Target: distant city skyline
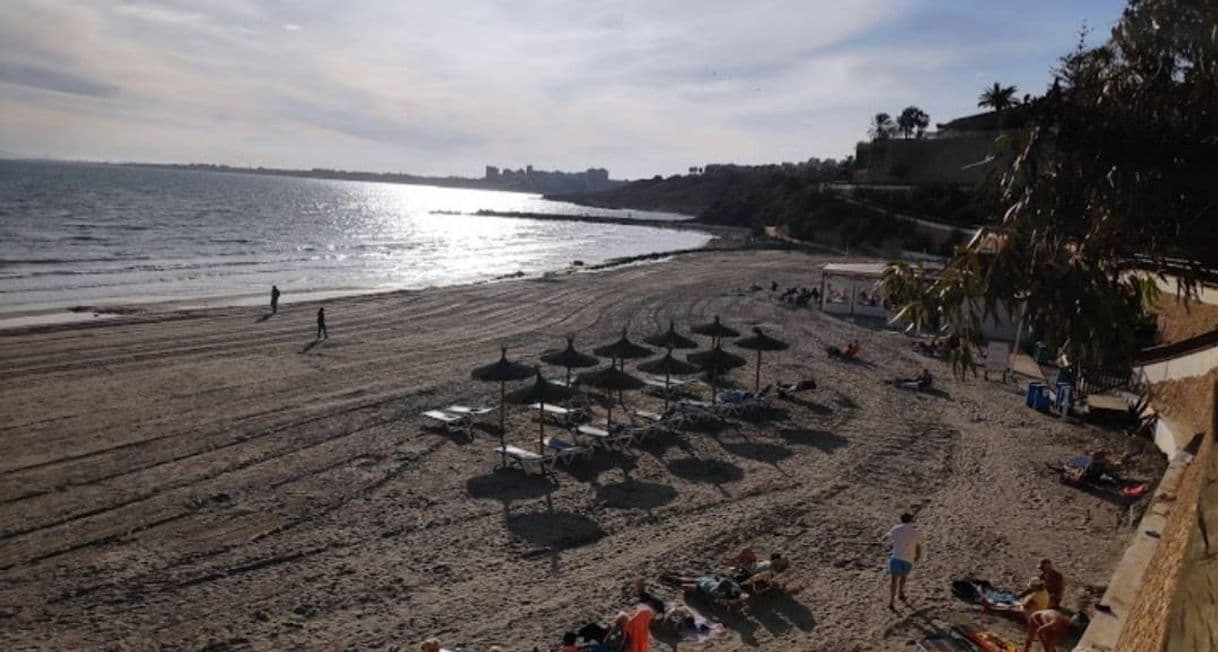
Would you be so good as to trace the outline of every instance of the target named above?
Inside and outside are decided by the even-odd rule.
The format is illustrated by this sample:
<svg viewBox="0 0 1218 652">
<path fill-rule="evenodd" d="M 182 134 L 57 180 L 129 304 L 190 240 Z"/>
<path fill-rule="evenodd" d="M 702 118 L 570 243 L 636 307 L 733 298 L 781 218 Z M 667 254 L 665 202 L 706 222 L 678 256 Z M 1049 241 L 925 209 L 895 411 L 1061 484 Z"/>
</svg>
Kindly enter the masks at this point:
<svg viewBox="0 0 1218 652">
<path fill-rule="evenodd" d="M 1084 21 L 1093 31 L 1092 41 L 1105 37 L 1124 5 L 1118 0 L 953 3 L 945 0 L 866 0 L 850 3 L 773 0 L 756 3 L 711 2 L 505 3 L 436 3 L 219 0 L 200 6 L 180 0 L 87 5 L 62 0 L 11 0 L 0 5 L 0 148 L 21 155 L 91 160 L 167 162 L 402 172 L 419 175 L 481 177 L 487 165 L 532 165 L 539 169 L 579 171 L 607 167 L 619 179 L 674 174 L 709 163 L 755 164 L 848 156 L 874 113 L 918 105 L 937 123 L 975 111 L 980 89 L 995 81 L 1019 87 L 1019 95 L 1043 92 L 1058 57 L 1070 49 Z"/>
</svg>

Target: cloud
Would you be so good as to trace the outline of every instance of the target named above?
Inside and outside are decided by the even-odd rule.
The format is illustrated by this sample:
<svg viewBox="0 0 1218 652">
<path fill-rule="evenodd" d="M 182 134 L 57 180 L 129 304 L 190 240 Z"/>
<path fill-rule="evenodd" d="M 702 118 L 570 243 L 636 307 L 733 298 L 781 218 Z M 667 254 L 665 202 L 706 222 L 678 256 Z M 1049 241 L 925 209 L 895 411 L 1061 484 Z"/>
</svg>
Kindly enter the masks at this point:
<svg viewBox="0 0 1218 652">
<path fill-rule="evenodd" d="M 728 0 L 614 0 L 595 4 L 546 1 L 437 3 L 378 0 L 339 6 L 327 1 L 217 0 L 206 3 L 176 0 L 81 3 L 64 0 L 9 0 L 0 4 L 0 148 L 56 155 L 90 152 L 109 159 L 194 160 L 307 167 L 404 170 L 435 174 L 478 174 L 485 163 L 576 169 L 603 164 L 617 176 L 650 176 L 713 161 L 762 162 L 845 155 L 865 132 L 868 115 L 917 103 L 938 119 L 974 110 L 978 69 L 1028 92 L 1038 89 L 1058 53 L 1069 48 L 1081 16 L 1101 28 L 1119 13 L 1121 0 L 1082 0 L 1078 5 L 1034 1 L 1013 9 L 997 2 L 951 5 L 920 0 L 758 0 L 747 4 Z"/>
<path fill-rule="evenodd" d="M 103 82 L 88 79 L 73 72 L 53 69 L 36 65 L 0 62 L 0 82 L 63 93 L 97 97 L 112 97 L 120 91 L 117 86 Z"/>
</svg>

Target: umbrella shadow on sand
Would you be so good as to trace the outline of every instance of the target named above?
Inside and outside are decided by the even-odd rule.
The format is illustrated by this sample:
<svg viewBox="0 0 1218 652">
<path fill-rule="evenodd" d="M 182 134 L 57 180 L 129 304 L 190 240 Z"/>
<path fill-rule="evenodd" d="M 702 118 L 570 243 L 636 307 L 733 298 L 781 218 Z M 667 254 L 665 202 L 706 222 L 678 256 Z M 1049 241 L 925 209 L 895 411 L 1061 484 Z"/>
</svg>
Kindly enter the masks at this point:
<svg viewBox="0 0 1218 652">
<path fill-rule="evenodd" d="M 619 450 L 608 449 L 610 450 L 599 450 L 589 458 L 580 460 L 569 466 L 563 467 L 570 476 L 582 482 L 596 485 L 601 474 L 609 471 L 620 470 L 628 477 L 630 472 L 638 466 L 636 458 Z"/>
<path fill-rule="evenodd" d="M 604 530 L 594 521 L 584 516 L 569 511 L 545 509 L 547 510 L 521 513 L 509 515 L 506 520 L 506 527 L 513 536 L 540 548 L 532 554 L 558 552 L 595 543 L 605 536 Z"/>
<path fill-rule="evenodd" d="M 677 499 L 678 493 L 672 486 L 651 482 L 628 480 L 621 482 L 602 486 L 597 489 L 597 499 L 603 502 L 608 507 L 620 509 L 636 509 L 646 511 L 650 514 L 653 510 L 668 504 Z"/>
<path fill-rule="evenodd" d="M 729 452 L 738 456 L 777 466 L 779 462 L 792 456 L 795 452 L 789 447 L 771 443 L 745 440 L 739 442 L 721 443 L 722 447 Z"/>
<path fill-rule="evenodd" d="M 778 435 L 790 444 L 813 447 L 830 454 L 849 445 L 849 440 L 826 430 L 786 428 L 778 430 Z"/>
<path fill-rule="evenodd" d="M 810 400 L 788 395 L 783 400 L 790 403 L 804 408 L 818 415 L 825 416 L 831 415 L 835 412 L 832 407 L 823 405 Z"/>
<path fill-rule="evenodd" d="M 734 464 L 718 460 L 689 457 L 675 460 L 668 462 L 667 466 L 670 472 L 687 481 L 697 483 L 714 484 L 723 494 L 727 493 L 722 484 L 738 482 L 744 478 L 744 472 L 742 468 Z"/>
<path fill-rule="evenodd" d="M 514 470 L 503 469 L 470 478 L 466 483 L 467 494 L 476 499 L 495 499 L 503 502 L 506 512 L 511 502 L 529 500 L 548 496 L 557 488 L 549 478 L 540 476 L 526 476 Z"/>
<path fill-rule="evenodd" d="M 810 632 L 816 627 L 816 620 L 811 610 L 790 593 L 784 590 L 774 590 L 753 598 L 754 602 L 750 611 L 754 618 L 773 635 L 780 636 L 795 628 L 803 632 Z"/>
</svg>

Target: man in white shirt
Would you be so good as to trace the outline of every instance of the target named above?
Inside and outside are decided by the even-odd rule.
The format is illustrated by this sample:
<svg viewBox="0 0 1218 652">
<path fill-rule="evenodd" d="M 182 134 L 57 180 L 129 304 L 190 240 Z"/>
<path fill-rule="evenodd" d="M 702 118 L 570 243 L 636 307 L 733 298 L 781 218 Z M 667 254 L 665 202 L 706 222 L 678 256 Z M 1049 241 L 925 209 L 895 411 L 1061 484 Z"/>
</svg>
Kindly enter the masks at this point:
<svg viewBox="0 0 1218 652">
<path fill-rule="evenodd" d="M 890 530 L 889 535 L 892 541 L 892 550 L 890 556 L 888 570 L 891 577 L 889 608 L 895 610 L 895 602 L 898 595 L 902 601 L 906 601 L 905 586 L 907 577 L 912 570 L 914 562 L 920 560 L 921 550 L 919 533 L 913 523 L 913 515 L 909 513 L 903 513 L 900 518 L 901 523 Z"/>
</svg>

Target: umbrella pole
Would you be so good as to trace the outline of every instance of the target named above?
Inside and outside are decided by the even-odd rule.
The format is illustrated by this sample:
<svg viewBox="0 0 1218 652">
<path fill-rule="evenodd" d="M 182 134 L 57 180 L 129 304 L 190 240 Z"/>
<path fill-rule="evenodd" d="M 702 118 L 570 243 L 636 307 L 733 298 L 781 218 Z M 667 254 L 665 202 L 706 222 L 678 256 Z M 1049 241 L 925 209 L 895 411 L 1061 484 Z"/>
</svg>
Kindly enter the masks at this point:
<svg viewBox="0 0 1218 652">
<path fill-rule="evenodd" d="M 612 413 L 612 401 L 610 401 L 607 409 L 607 413 L 606 430 L 612 433 L 612 419 L 611 421 Z"/>
<path fill-rule="evenodd" d="M 505 381 L 500 381 L 500 428 L 501 438 L 505 433 Z"/>
<path fill-rule="evenodd" d="M 761 361 L 761 351 L 760 348 L 757 352 L 756 374 L 755 377 L 755 393 L 759 392 L 760 367 Z"/>
<path fill-rule="evenodd" d="M 670 380 L 670 370 L 666 369 L 665 383 L 664 394 L 664 410 L 666 413 L 668 408 L 669 402 Z M 671 349 L 669 353 L 671 354 Z"/>
<path fill-rule="evenodd" d="M 544 400 L 539 401 L 539 454 L 544 457 Z"/>
</svg>

